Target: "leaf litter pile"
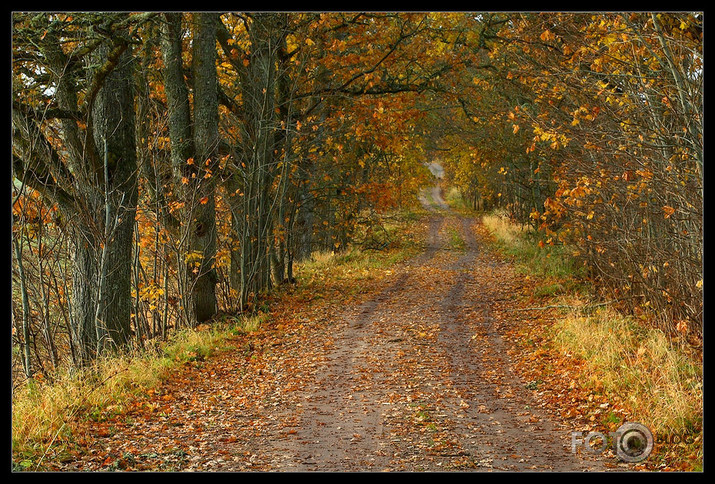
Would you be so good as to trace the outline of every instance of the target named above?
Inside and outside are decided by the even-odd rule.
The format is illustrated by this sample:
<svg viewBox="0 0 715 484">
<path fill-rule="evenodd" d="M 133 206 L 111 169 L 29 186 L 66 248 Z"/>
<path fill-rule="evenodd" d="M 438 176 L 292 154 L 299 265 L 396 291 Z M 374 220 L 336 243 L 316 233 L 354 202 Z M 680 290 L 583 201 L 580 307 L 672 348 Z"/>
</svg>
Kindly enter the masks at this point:
<svg viewBox="0 0 715 484">
<path fill-rule="evenodd" d="M 75 446 L 61 461 L 48 463 L 53 470 L 76 471 L 106 470 L 229 471 L 561 471 L 604 470 L 617 465 L 612 458 L 571 452 L 570 432 L 576 429 L 564 419 L 564 410 L 540 398 L 532 382 L 522 380 L 514 370 L 514 328 L 530 315 L 514 311 L 529 282 L 484 247 L 481 227 L 471 218 L 433 212 L 425 224 L 426 248 L 420 255 L 368 279 L 370 285 L 353 297 L 338 289 L 314 301 L 305 301 L 305 295 L 286 294 L 271 308 L 272 318 L 255 332 L 235 334 L 222 352 L 204 360 L 192 361 L 118 415 L 82 423 L 74 437 Z M 449 237 L 457 232 L 465 243 L 450 247 Z"/>
</svg>

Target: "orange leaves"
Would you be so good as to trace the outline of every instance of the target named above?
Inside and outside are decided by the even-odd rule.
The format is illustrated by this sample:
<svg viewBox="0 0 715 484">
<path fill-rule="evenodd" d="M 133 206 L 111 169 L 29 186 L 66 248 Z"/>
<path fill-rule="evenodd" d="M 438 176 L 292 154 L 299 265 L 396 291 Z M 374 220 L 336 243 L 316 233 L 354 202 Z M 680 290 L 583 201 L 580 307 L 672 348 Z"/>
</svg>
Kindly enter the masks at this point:
<svg viewBox="0 0 715 484">
<path fill-rule="evenodd" d="M 168 202 L 168 204 L 170 213 L 173 213 L 177 211 L 182 209 L 185 205 L 185 202 L 181 201 L 177 201 L 176 200 Z"/>
<path fill-rule="evenodd" d="M 545 42 L 548 42 L 553 40 L 557 37 L 551 31 L 547 29 L 540 35 L 540 39 Z"/>
</svg>

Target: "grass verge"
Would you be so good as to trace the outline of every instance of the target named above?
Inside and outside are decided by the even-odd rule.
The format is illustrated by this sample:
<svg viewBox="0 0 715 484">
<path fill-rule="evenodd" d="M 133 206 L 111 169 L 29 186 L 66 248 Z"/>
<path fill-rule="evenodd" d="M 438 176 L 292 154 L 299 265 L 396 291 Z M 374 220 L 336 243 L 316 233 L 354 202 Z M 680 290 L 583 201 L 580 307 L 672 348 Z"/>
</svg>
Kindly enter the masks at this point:
<svg viewBox="0 0 715 484">
<path fill-rule="evenodd" d="M 556 346 L 563 351 L 568 351 L 588 362 L 583 374 L 590 383 L 620 397 L 645 425 L 658 435 L 693 434 L 702 424 L 702 370 L 659 329 L 643 327 L 632 318 L 621 314 L 611 308 L 599 308 L 587 316 L 572 311 L 556 323 L 554 335 Z"/>
<path fill-rule="evenodd" d="M 58 370 L 52 381 L 32 381 L 14 390 L 12 401 L 12 429 L 13 467 L 17 470 L 41 470 L 43 461 L 54 458 L 63 453 L 65 446 L 71 444 L 73 424 L 78 419 L 90 419 L 100 421 L 114 414 L 121 413 L 125 405 L 133 398 L 160 384 L 170 372 L 187 362 L 205 359 L 223 348 L 223 342 L 237 331 L 250 331 L 258 326 L 262 316 L 233 318 L 229 321 L 211 326 L 201 325 L 195 330 L 185 330 L 175 333 L 168 341 L 159 343 L 152 347 L 123 354 L 106 356 L 97 359 L 90 368 Z"/>
<path fill-rule="evenodd" d="M 526 274 L 555 279 L 569 279 L 576 280 L 582 275 L 583 271 L 570 254 L 568 249 L 562 245 L 539 245 L 539 236 L 534 230 L 527 226 L 522 226 L 515 224 L 502 212 L 497 211 L 483 216 L 482 221 L 485 226 L 495 238 L 498 247 L 507 255 L 515 259 L 519 271 Z"/>
<path fill-rule="evenodd" d="M 418 233 L 422 213 L 410 211 L 399 211 L 384 216 L 381 221 L 382 227 L 379 233 L 384 242 L 381 250 L 364 250 L 359 247 L 351 247 L 342 252 L 326 251 L 313 253 L 310 259 L 296 263 L 295 268 L 298 283 L 296 290 L 304 293 L 309 300 L 326 299 L 333 301 L 337 298 L 348 297 L 371 290 L 370 282 L 389 274 L 392 266 L 418 253 L 421 249 L 420 237 Z"/>
<path fill-rule="evenodd" d="M 655 449 L 643 466 L 647 469 L 699 471 L 702 467 L 702 427 L 703 397 L 702 362 L 692 357 L 689 351 L 679 343 L 671 340 L 661 331 L 601 303 L 594 302 L 583 274 L 564 247 L 539 245 L 537 236 L 531 230 L 512 224 L 501 212 L 483 215 L 482 222 L 493 237 L 496 248 L 514 259 L 517 270 L 532 279 L 530 300 L 539 300 L 538 307 L 560 308 L 556 313 L 539 311 L 528 324 L 523 320 L 516 332 L 519 366 L 541 396 L 549 395 L 550 405 L 564 418 L 577 418 L 594 431 L 613 431 L 625 421 L 637 421 L 647 426 L 655 435 Z"/>
</svg>

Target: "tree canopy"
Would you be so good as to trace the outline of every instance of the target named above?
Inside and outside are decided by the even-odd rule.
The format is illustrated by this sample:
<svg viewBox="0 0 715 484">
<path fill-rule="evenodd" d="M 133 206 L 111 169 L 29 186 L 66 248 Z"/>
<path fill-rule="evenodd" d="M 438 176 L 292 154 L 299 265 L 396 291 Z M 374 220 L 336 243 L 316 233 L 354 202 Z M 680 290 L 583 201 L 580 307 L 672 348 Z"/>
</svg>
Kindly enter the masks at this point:
<svg viewBox="0 0 715 484">
<path fill-rule="evenodd" d="M 543 243 L 571 246 L 595 282 L 636 310 L 655 310 L 664 329 L 689 334 L 702 333 L 703 179 L 703 14 L 698 12 L 500 13 L 478 12 L 189 12 L 15 12 L 12 17 L 13 334 L 22 347 L 23 371 L 68 360 L 80 365 L 111 349 L 139 345 L 176 327 L 193 326 L 228 311 L 257 311 L 272 288 L 295 281 L 294 263 L 319 250 L 340 251 L 360 241 L 376 222 L 374 214 L 413 204 L 430 175 L 425 164 L 436 159 L 445 165 L 448 180 L 478 209 L 502 207 L 517 221 L 538 228 Z"/>
</svg>

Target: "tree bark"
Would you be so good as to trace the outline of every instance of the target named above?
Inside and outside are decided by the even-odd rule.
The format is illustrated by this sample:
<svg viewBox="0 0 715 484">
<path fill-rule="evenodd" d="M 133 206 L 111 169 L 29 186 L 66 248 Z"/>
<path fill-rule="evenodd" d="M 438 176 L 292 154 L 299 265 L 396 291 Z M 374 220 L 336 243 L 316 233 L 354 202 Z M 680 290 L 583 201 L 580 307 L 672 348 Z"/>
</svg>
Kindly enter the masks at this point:
<svg viewBox="0 0 715 484">
<path fill-rule="evenodd" d="M 195 205 L 190 224 L 189 250 L 193 253 L 201 253 L 200 263 L 194 268 L 192 284 L 192 294 L 195 318 L 199 322 L 207 321 L 215 315 L 217 302 L 215 288 L 217 281 L 214 265 L 217 237 L 215 216 L 215 194 L 216 184 L 214 175 L 218 169 L 218 106 L 216 60 L 216 31 L 219 18 L 217 14 L 209 13 L 195 13 L 194 18 L 193 67 L 194 95 L 194 143 L 196 151 L 195 165 L 197 169 L 196 184 L 196 194 L 199 200 Z"/>
<path fill-rule="evenodd" d="M 132 256 L 136 206 L 138 197 L 137 176 L 137 161 L 135 135 L 133 76 L 133 58 L 128 47 L 120 57 L 117 65 L 106 78 L 95 99 L 92 112 L 94 145 L 104 150 L 104 169 L 103 192 L 104 223 L 96 225 L 104 227 L 104 236 L 99 247 L 104 257 L 100 259 L 99 300 L 101 317 L 97 324 L 105 324 L 107 341 L 96 341 L 101 352 L 107 344 L 114 347 L 125 347 L 130 340 L 132 303 L 131 292 Z M 98 47 L 98 55 L 106 57 L 111 46 Z M 100 219 L 101 215 L 97 213 L 95 218 Z"/>
<path fill-rule="evenodd" d="M 274 206 L 270 199 L 275 157 L 277 121 L 275 112 L 276 102 L 276 65 L 278 58 L 280 37 L 283 33 L 281 26 L 281 14 L 260 13 L 253 15 L 249 35 L 251 45 L 249 61 L 242 89 L 245 117 L 246 140 L 241 147 L 244 168 L 240 178 L 242 182 L 242 196 L 235 199 L 232 208 L 235 225 L 234 231 L 239 238 L 240 252 L 233 257 L 232 271 L 234 284 L 239 298 L 239 308 L 243 309 L 250 299 L 269 289 L 271 285 L 270 247 L 272 243 Z"/>
<path fill-rule="evenodd" d="M 216 182 L 214 176 L 218 166 L 218 104 L 216 63 L 216 29 L 219 18 L 217 14 L 201 13 L 194 14 L 193 62 L 192 66 L 193 80 L 194 109 L 192 117 L 187 84 L 184 78 L 182 59 L 182 13 L 167 13 L 164 33 L 162 37 L 162 48 L 165 66 L 164 72 L 165 90 L 169 107 L 169 128 L 172 163 L 184 206 L 181 234 L 180 239 L 185 278 L 181 283 L 187 290 L 182 292 L 190 294 L 191 309 L 188 313 L 191 325 L 208 320 L 216 314 L 216 274 L 213 266 L 216 252 L 215 193 Z"/>
</svg>

